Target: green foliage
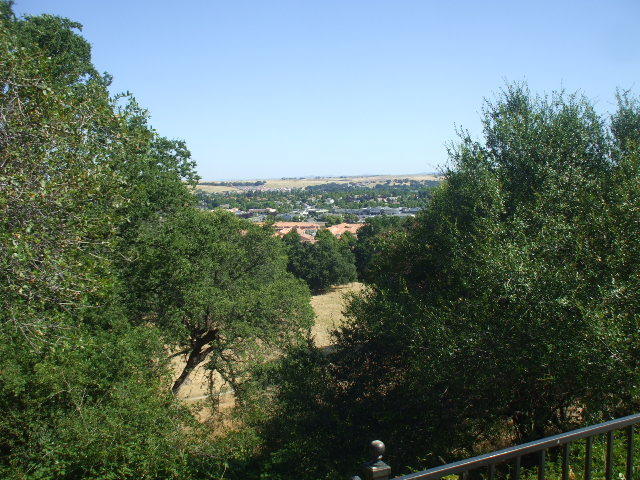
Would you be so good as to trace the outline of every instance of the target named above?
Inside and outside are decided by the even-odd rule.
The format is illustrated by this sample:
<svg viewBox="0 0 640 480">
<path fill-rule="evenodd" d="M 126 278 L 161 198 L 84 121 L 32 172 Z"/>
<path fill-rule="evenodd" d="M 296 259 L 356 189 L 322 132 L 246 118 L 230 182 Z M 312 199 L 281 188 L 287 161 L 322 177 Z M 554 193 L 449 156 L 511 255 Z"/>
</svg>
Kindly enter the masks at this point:
<svg viewBox="0 0 640 480">
<path fill-rule="evenodd" d="M 236 181 L 206 182 L 198 182 L 202 185 L 215 186 L 241 186 L 245 187 L 256 186 L 261 186 L 266 184 L 266 180 L 259 180 L 255 181 Z"/>
<path fill-rule="evenodd" d="M 388 458 L 392 465 L 422 468 L 503 444 L 523 442 L 598 419 L 614 417 L 637 410 L 640 379 L 639 351 L 640 272 L 640 155 L 633 136 L 640 114 L 637 103 L 622 96 L 618 111 L 609 120 L 597 114 L 585 98 L 561 93 L 542 98 L 533 97 L 524 86 L 509 86 L 495 103 L 487 103 L 484 116 L 484 142 L 474 141 L 463 132 L 461 142 L 451 149 L 452 166 L 443 185 L 406 234 L 396 235 L 370 268 L 371 288 L 352 301 L 349 310 L 350 322 L 338 332 L 335 351 L 314 366 L 322 372 L 301 391 L 289 388 L 283 392 L 283 408 L 289 419 L 276 427 L 292 436 L 284 443 L 278 443 L 272 460 L 295 456 L 298 441 L 316 450 L 307 451 L 307 457 L 328 458 L 324 450 L 338 444 L 341 457 L 354 463 L 367 439 L 381 438 L 391 446 Z M 322 432 L 312 438 L 295 438 L 297 431 Z M 346 431 L 336 427 L 341 422 L 352 427 Z M 289 402 L 298 401 L 306 407 L 297 409 Z M 337 422 L 328 411 L 340 416 Z"/>
<path fill-rule="evenodd" d="M 146 114 L 130 97 L 111 99 L 106 89 L 109 78 L 97 75 L 90 61 L 90 46 L 77 32 L 79 24 L 53 16 L 14 18 L 9 2 L 1 2 L 0 27 L 0 419 L 0 477 L 17 479 L 112 478 L 187 478 L 201 456 L 212 455 L 206 446 L 186 439 L 186 428 L 195 429 L 190 414 L 178 406 L 166 386 L 168 381 L 161 332 L 148 324 L 131 324 L 123 307 L 121 269 L 130 259 L 130 238 L 147 222 L 194 203 L 186 182 L 195 180 L 188 152 L 182 143 L 162 139 L 146 124 Z M 210 471 L 215 473 L 218 460 L 211 456 Z"/>
<path fill-rule="evenodd" d="M 355 258 L 358 277 L 361 281 L 370 281 L 369 274 L 370 267 L 378 255 L 383 254 L 386 250 L 386 245 L 394 240 L 394 236 L 401 233 L 410 221 L 405 217 L 391 217 L 381 216 L 368 219 L 358 231 L 358 236 L 353 249 Z"/>
<path fill-rule="evenodd" d="M 37 47 L 44 56 L 50 61 L 48 67 L 53 81 L 66 85 L 82 83 L 88 79 L 100 79 L 91 61 L 91 47 L 87 41 L 75 32 L 82 29 L 82 24 L 57 16 L 44 14 L 39 16 L 26 16 L 24 22 L 19 22 L 16 26 L 18 45 L 28 48 Z"/>
<path fill-rule="evenodd" d="M 344 222 L 349 223 L 356 223 L 360 220 L 359 219 L 358 215 L 352 213 L 348 213 L 343 216 L 344 220 Z"/>
<path fill-rule="evenodd" d="M 345 453 L 363 445 L 348 444 L 354 438 L 351 432 L 354 427 L 348 420 L 349 410 L 337 409 L 335 392 L 329 387 L 333 381 L 328 360 L 320 350 L 310 345 L 289 350 L 272 371 L 268 379 L 272 385 L 277 385 L 277 393 L 270 404 L 270 416 L 261 422 L 259 430 L 264 452 L 260 462 L 263 477 L 277 480 L 303 477 L 316 479 L 335 478 L 349 478 L 335 474 L 339 471 L 353 473 L 359 463 Z"/>
<path fill-rule="evenodd" d="M 640 108 L 639 101 L 637 98 L 630 96 L 628 92 L 617 92 L 618 110 L 612 119 L 611 126 L 615 144 L 620 153 L 630 153 L 634 151 L 640 143 L 640 117 L 636 114 Z"/>
<path fill-rule="evenodd" d="M 327 214 L 323 216 L 322 216 L 320 220 L 325 223 L 326 228 L 327 227 L 339 224 L 344 222 L 344 217 L 340 215 Z"/>
<path fill-rule="evenodd" d="M 2 373 L 0 409 L 3 413 L 0 423 L 1 452 L 0 473 L 1 478 L 115 478 L 181 478 L 186 473 L 188 447 L 181 432 L 190 422 L 190 415 L 179 407 L 166 388 L 166 371 L 163 364 L 149 364 L 150 356 L 160 357 L 163 347 L 156 332 L 147 327 L 131 328 L 124 322 L 113 324 L 111 331 L 67 327 L 64 338 L 54 344 L 30 342 L 10 324 L 3 325 L 0 356 Z"/>
<path fill-rule="evenodd" d="M 281 243 L 268 228 L 258 226 L 226 212 L 208 212 L 188 209 L 160 221 L 148 223 L 141 229 L 132 255 L 136 258 L 129 265 L 125 277 L 132 312 L 139 322 L 151 322 L 162 328 L 169 344 L 188 355 L 187 366 L 173 389 L 177 391 L 192 369 L 207 358 L 209 368 L 218 372 L 237 390 L 248 369 L 295 341 L 311 326 L 312 314 L 307 286 L 286 271 L 286 255 Z"/>
<path fill-rule="evenodd" d="M 338 238 L 327 230 L 319 230 L 315 238 L 315 243 L 302 242 L 300 235 L 293 229 L 283 237 L 289 257 L 288 269 L 297 277 L 306 281 L 310 289 L 314 292 L 322 292 L 334 285 L 338 285 L 350 282 L 356 279 L 355 261 L 352 250 L 353 236 L 347 235 Z"/>
</svg>

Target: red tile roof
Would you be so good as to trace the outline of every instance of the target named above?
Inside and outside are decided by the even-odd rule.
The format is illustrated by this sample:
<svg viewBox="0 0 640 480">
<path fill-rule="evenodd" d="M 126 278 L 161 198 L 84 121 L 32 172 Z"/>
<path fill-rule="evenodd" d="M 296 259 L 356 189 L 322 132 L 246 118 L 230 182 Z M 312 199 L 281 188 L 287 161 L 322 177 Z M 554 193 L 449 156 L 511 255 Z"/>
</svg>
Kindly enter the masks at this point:
<svg viewBox="0 0 640 480">
<path fill-rule="evenodd" d="M 324 228 L 324 224 L 319 223 L 299 222 L 275 222 L 273 225 L 276 230 L 275 235 L 281 237 L 282 237 L 292 230 L 297 230 L 303 241 L 315 243 L 315 236 L 307 232 L 314 233 Z M 347 232 L 357 235 L 357 231 L 365 224 L 362 223 L 341 223 L 327 228 L 334 236 L 340 236 Z"/>
<path fill-rule="evenodd" d="M 276 222 L 273 224 L 277 231 L 278 230 L 286 228 L 295 228 L 303 230 L 313 229 L 317 230 L 323 228 L 324 224 L 320 223 L 300 222 Z"/>
<path fill-rule="evenodd" d="M 331 233 L 336 236 L 340 236 L 345 233 L 348 232 L 352 233 L 353 235 L 357 235 L 357 231 L 365 224 L 363 223 L 341 223 L 327 228 Z"/>
</svg>

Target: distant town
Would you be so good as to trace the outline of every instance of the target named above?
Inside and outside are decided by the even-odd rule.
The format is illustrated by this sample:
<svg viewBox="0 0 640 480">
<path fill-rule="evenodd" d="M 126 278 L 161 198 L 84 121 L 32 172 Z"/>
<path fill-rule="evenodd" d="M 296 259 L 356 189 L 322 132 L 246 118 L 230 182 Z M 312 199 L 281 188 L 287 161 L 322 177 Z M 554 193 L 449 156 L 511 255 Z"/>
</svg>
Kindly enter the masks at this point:
<svg viewBox="0 0 640 480">
<path fill-rule="evenodd" d="M 432 195 L 432 191 L 439 184 L 440 178 L 434 175 L 401 175 L 395 176 L 341 177 L 321 177 L 269 180 L 223 182 L 201 182 L 198 186 L 198 195 L 202 209 L 224 209 L 255 222 L 282 222 L 306 224 L 308 226 L 298 228 L 313 235 L 318 228 L 324 226 L 328 227 L 339 224 L 357 224 L 378 216 L 406 217 L 416 215 Z"/>
</svg>

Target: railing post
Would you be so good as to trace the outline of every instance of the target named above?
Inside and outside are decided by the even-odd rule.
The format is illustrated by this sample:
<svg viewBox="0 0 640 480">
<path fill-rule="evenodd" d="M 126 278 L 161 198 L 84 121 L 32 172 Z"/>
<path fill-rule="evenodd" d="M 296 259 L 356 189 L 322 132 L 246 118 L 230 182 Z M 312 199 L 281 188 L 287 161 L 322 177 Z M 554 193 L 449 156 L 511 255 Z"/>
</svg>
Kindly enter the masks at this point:
<svg viewBox="0 0 640 480">
<path fill-rule="evenodd" d="M 385 451 L 385 447 L 384 443 L 378 440 L 373 440 L 370 445 L 371 460 L 363 465 L 362 474 L 365 480 L 389 480 L 391 471 L 391 467 L 381 460 Z M 353 480 L 361 480 L 359 476 L 355 476 L 350 479 Z"/>
</svg>

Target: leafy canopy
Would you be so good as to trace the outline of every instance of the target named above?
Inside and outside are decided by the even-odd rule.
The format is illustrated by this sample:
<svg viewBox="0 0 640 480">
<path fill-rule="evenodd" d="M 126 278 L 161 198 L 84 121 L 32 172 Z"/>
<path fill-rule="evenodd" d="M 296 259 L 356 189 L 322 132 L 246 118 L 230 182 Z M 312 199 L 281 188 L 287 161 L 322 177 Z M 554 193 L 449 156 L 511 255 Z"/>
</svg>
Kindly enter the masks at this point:
<svg viewBox="0 0 640 480">
<path fill-rule="evenodd" d="M 128 320 L 122 296 L 122 268 L 130 259 L 130 237 L 146 222 L 194 203 L 185 181 L 194 180 L 193 165 L 183 144 L 161 138 L 147 124 L 147 114 L 129 97 L 111 98 L 107 92 L 108 76 L 99 76 L 90 62 L 90 45 L 78 34 L 79 24 L 49 15 L 19 19 L 14 16 L 9 2 L 0 2 L 0 477 L 21 479 L 110 478 L 189 478 L 207 449 L 183 436 L 186 428 L 197 431 L 190 414 L 176 402 L 166 386 L 168 382 L 161 331 L 149 325 L 135 325 Z M 216 460 L 209 461 L 210 472 L 216 472 Z"/>
<path fill-rule="evenodd" d="M 586 98 L 561 92 L 545 97 L 534 97 L 524 85 L 508 85 L 495 101 L 485 104 L 483 140 L 475 141 L 465 132 L 450 150 L 451 164 L 444 183 L 404 235 L 395 236 L 370 268 L 371 287 L 350 304 L 350 321 L 338 332 L 336 350 L 327 357 L 299 354 L 291 359 L 283 375 L 314 371 L 300 387 L 288 382 L 281 395 L 283 421 L 274 423 L 275 469 L 288 464 L 302 443 L 325 459 L 327 451 L 336 452 L 335 469 L 351 463 L 368 438 L 382 438 L 392 446 L 391 464 L 424 467 L 505 444 L 527 441 L 589 421 L 637 411 L 640 380 L 640 294 L 640 211 L 639 102 L 620 93 L 618 110 L 609 118 L 598 114 Z M 314 438 L 299 438 L 302 431 L 319 432 Z M 307 453 L 305 468 L 313 468 L 313 454 Z"/>
<path fill-rule="evenodd" d="M 334 285 L 338 285 L 354 281 L 356 277 L 355 259 L 352 251 L 353 235 L 343 235 L 340 239 L 327 230 L 321 230 L 316 233 L 315 243 L 303 242 L 295 229 L 283 236 L 289 258 L 288 269 L 297 277 L 305 280 L 312 292 L 322 292 Z"/>
<path fill-rule="evenodd" d="M 291 343 L 296 343 L 311 326 L 312 314 L 307 287 L 286 270 L 286 255 L 280 241 L 273 236 L 269 228 L 261 227 L 223 211 L 209 212 L 190 209 L 160 221 L 146 224 L 136 239 L 135 260 L 129 266 L 127 287 L 138 321 L 155 323 L 165 332 L 168 343 L 187 356 L 187 366 L 174 385 L 174 392 L 178 390 L 194 367 L 206 359 L 210 370 L 217 372 L 237 389 L 250 368 Z"/>
</svg>

